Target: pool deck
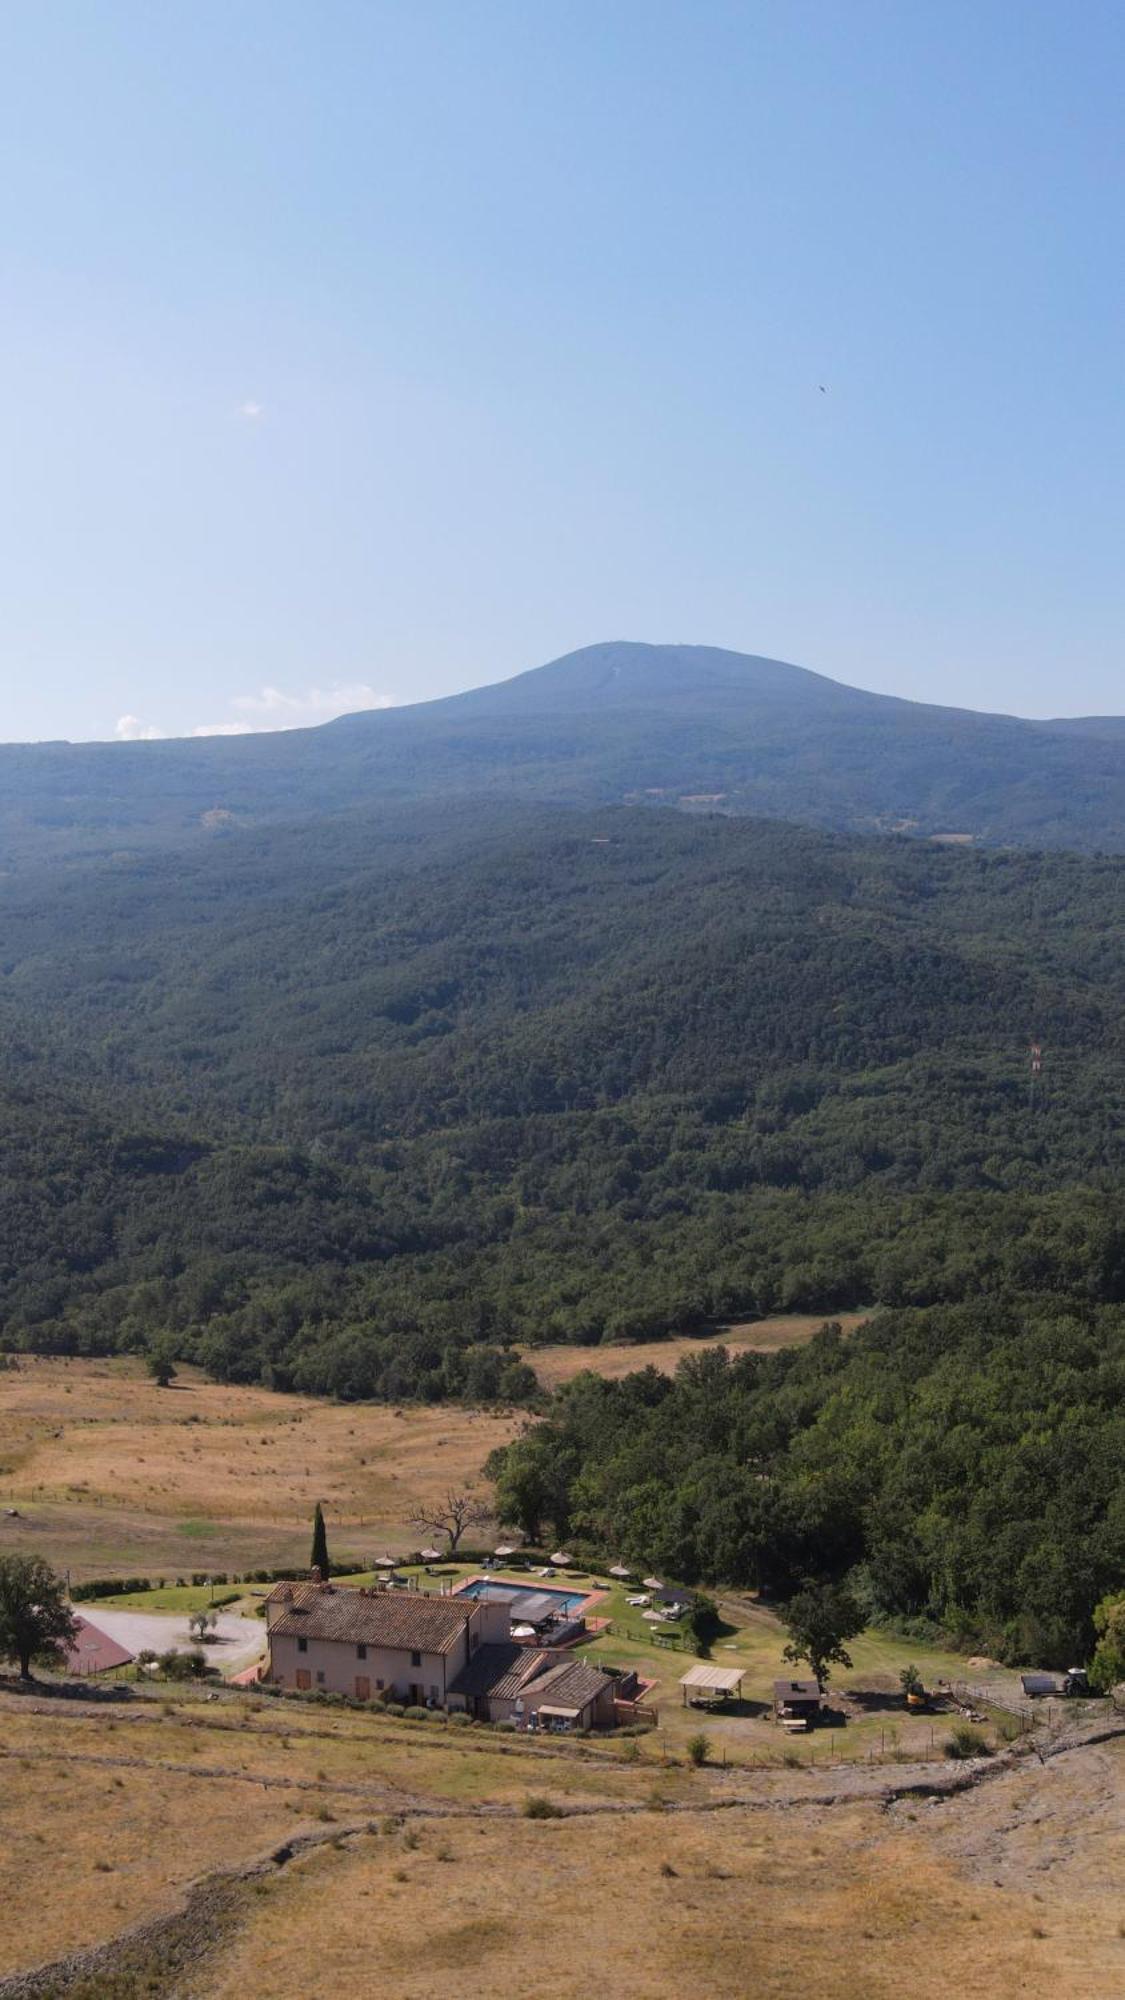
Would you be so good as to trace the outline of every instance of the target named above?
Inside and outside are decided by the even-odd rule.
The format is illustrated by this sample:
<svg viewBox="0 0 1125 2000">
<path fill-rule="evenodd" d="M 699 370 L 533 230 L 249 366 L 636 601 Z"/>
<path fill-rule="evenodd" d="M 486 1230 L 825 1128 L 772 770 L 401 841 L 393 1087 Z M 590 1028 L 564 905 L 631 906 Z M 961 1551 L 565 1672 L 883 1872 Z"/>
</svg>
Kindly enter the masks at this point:
<svg viewBox="0 0 1125 2000">
<path fill-rule="evenodd" d="M 573 1600 L 560 1615 L 575 1621 L 582 1621 L 585 1628 L 582 1632 L 553 1643 L 567 1645 L 584 1642 L 604 1630 L 608 1620 L 590 1618 L 590 1612 L 595 1605 L 608 1600 L 609 1592 L 600 1586 L 585 1592 L 573 1585 L 551 1584 L 544 1579 L 526 1573 L 518 1575 L 481 1572 L 462 1579 L 455 1587 L 451 1595 L 481 1595 L 473 1586 L 497 1584 L 526 1596 L 556 1596 Z M 513 1602 L 513 1621 L 519 1623 L 518 1597 Z"/>
</svg>

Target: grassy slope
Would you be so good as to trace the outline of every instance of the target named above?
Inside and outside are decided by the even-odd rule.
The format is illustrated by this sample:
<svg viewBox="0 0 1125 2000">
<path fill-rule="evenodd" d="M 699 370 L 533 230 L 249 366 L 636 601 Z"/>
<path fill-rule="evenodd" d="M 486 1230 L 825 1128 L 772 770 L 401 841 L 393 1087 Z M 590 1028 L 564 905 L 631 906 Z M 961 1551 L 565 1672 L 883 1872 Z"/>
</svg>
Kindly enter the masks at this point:
<svg viewBox="0 0 1125 2000">
<path fill-rule="evenodd" d="M 0 1551 L 34 1548 L 76 1576 L 146 1573 L 173 1581 L 187 1571 L 231 1570 L 307 1561 L 312 1510 L 323 1500 L 338 1550 L 408 1549 L 418 1538 L 406 1523 L 414 1506 L 435 1499 L 446 1486 L 474 1481 L 490 1449 L 514 1434 L 516 1419 L 457 1409 L 349 1408 L 263 1390 L 215 1385 L 188 1369 L 168 1391 L 155 1387 L 137 1362 L 26 1358 L 16 1371 L 0 1373 L 0 1504 L 19 1507 L 23 1519 L 0 1518 Z"/>
<path fill-rule="evenodd" d="M 1119 1749 L 1022 1773 L 975 1801 L 893 1815 L 860 1799 L 828 1810 L 803 1802 L 819 1786 L 789 1771 L 755 1773 L 751 1807 L 709 1811 L 732 1795 L 724 1774 L 665 1768 L 649 1742 L 638 1765 L 591 1746 L 534 1748 L 248 1699 L 212 1707 L 180 1696 L 115 1715 L 41 1712 L 0 1692 L 0 1756 L 25 1782 L 0 1786 L 0 1892 L 21 1917 L 0 1935 L 0 1973 L 51 1958 L 175 1906 L 201 1871 L 240 1864 L 303 1832 L 327 1842 L 303 1859 L 248 1884 L 221 1925 L 203 1925 L 189 1983 L 194 2000 L 240 2000 L 250 1987 L 280 2000 L 316 2000 L 376 1983 L 400 2000 L 439 2000 L 454 1980 L 538 2000 L 549 1977 L 563 1992 L 595 1980 L 615 2000 L 662 2000 L 671 1980 L 733 1999 L 749 1990 L 786 2000 L 817 1990 L 828 2000 L 946 2000 L 951 1992 L 996 2000 L 1099 2000 L 1119 1987 L 1125 1965 L 1116 1883 L 1122 1851 Z M 499 1816 L 537 1793 L 588 1815 L 536 1824 Z M 141 2000 L 156 1969 L 119 1987 L 100 1981 L 97 2000 Z M 1067 1839 L 1060 1844 L 1056 1808 L 1067 1814 Z M 1101 1796 L 1117 1775 L 1117 1805 Z"/>
</svg>

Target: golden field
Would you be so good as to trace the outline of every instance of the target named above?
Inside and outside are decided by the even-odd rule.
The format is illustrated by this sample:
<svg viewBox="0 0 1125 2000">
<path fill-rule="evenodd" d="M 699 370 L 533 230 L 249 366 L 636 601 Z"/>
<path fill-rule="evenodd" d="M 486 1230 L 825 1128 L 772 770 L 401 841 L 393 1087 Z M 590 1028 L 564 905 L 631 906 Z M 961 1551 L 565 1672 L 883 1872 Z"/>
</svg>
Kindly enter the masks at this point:
<svg viewBox="0 0 1125 2000">
<path fill-rule="evenodd" d="M 223 1386 L 185 1368 L 168 1389 L 157 1388 L 136 1361 L 21 1357 L 18 1368 L 0 1373 L 0 1507 L 17 1507 L 24 1519 L 0 1518 L 0 1551 L 33 1548 L 78 1577 L 117 1572 L 174 1575 L 185 1571 L 275 1566 L 307 1558 L 310 1516 L 318 1498 L 332 1522 L 336 1546 L 362 1554 L 406 1550 L 418 1542 L 407 1521 L 414 1506 L 437 1497 L 447 1487 L 477 1484 L 482 1462 L 494 1445 L 515 1435 L 522 1418 L 458 1409 L 336 1404 L 249 1387 Z"/>
<path fill-rule="evenodd" d="M 523 1348 L 522 1354 L 545 1387 L 552 1390 L 586 1369 L 613 1380 L 649 1366 L 671 1375 L 684 1355 L 697 1354 L 722 1345 L 732 1353 L 749 1352 L 771 1353 L 806 1342 L 825 1324 L 825 1315 L 797 1315 L 793 1314 L 729 1325 L 703 1337 L 680 1337 L 651 1342 L 584 1346 L 562 1345 Z M 864 1323 L 868 1314 L 852 1312 L 832 1316 L 848 1334 Z"/>
<path fill-rule="evenodd" d="M 855 1773 L 830 1784 L 780 1769 L 751 1776 L 665 1767 L 652 1738 L 633 1753 L 624 1743 L 539 1745 L 232 1694 L 211 1706 L 197 1695 L 141 1696 L 115 1714 L 0 1694 L 0 1891 L 21 1922 L 0 1928 L 0 1996 L 5 1974 L 117 1936 L 142 1919 L 182 1908 L 198 1878 L 260 1862 L 258 1875 L 233 1882 L 231 1903 L 187 1973 L 163 1973 L 160 1957 L 80 1990 L 119 2000 L 240 2000 L 248 1987 L 279 2000 L 322 2000 L 352 1987 L 409 2000 L 443 2000 L 452 1979 L 526 1999 L 596 1987 L 612 2000 L 661 2000 L 671 1989 L 801 2000 L 813 1989 L 827 2000 L 1101 2000 L 1124 1989 L 1125 1751 L 1120 1741 L 1019 1763 L 976 1790 L 938 1804 L 873 1795 L 888 1774 Z M 561 1817 L 531 1821 L 520 1810 L 531 1796 L 551 1799 Z M 273 1866 L 269 1851 L 305 1838 L 314 1844 Z"/>
</svg>

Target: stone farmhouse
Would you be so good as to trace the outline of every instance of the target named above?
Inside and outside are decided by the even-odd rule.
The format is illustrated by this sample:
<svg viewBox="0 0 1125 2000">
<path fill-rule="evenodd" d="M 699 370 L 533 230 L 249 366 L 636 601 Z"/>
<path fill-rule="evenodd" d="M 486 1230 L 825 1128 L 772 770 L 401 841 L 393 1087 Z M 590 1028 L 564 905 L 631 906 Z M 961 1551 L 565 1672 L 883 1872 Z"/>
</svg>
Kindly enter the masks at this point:
<svg viewBox="0 0 1125 2000">
<path fill-rule="evenodd" d="M 511 1720 L 524 1729 L 569 1729 L 614 1725 L 617 1700 L 634 1692 L 623 1680 L 562 1649 L 518 1642 L 511 1637 L 511 1615 L 506 1603 L 480 1598 L 345 1587 L 315 1580 L 274 1585 L 266 1601 L 268 1657 L 264 1678 L 287 1690 L 332 1692 L 360 1701 L 385 1700 L 465 1712 L 480 1720 Z"/>
</svg>

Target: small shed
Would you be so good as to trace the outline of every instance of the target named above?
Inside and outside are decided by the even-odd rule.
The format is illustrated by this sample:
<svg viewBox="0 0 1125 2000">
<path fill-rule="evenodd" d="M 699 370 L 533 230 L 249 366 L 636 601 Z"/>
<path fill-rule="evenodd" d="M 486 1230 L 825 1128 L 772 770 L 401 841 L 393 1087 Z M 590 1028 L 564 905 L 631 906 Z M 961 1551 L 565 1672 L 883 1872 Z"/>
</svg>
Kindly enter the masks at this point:
<svg viewBox="0 0 1125 2000">
<path fill-rule="evenodd" d="M 691 1593 L 686 1590 L 664 1586 L 653 1590 L 652 1595 L 655 1604 L 659 1605 L 667 1617 L 675 1619 L 680 1617 L 688 1610 L 691 1600 Z"/>
<path fill-rule="evenodd" d="M 709 1706 L 718 1701 L 724 1702 L 732 1698 L 741 1699 L 744 1670 L 699 1663 L 690 1669 L 680 1680 L 683 1705 L 702 1703 Z"/>
<path fill-rule="evenodd" d="M 794 1732 L 806 1730 L 819 1716 L 822 1706 L 822 1691 L 817 1680 L 777 1679 L 774 1684 L 774 1711 L 776 1719 L 787 1729 Z"/>
</svg>

